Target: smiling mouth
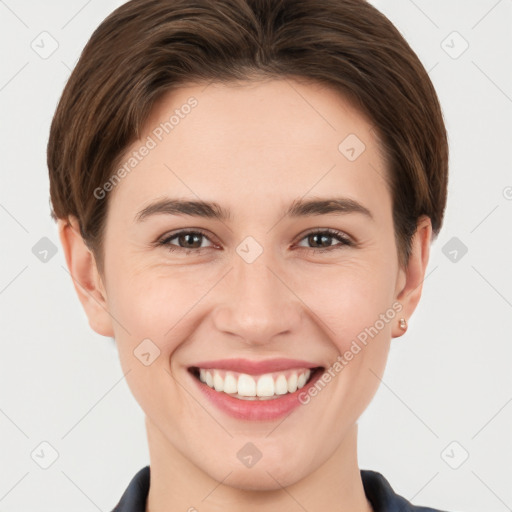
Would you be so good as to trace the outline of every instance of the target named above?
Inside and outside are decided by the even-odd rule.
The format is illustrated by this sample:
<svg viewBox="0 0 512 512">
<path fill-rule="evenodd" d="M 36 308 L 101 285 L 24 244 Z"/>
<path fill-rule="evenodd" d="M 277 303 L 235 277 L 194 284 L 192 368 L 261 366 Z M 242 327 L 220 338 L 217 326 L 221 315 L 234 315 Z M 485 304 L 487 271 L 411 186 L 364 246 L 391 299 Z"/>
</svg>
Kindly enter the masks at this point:
<svg viewBox="0 0 512 512">
<path fill-rule="evenodd" d="M 209 368 L 205 369 L 197 367 L 191 367 L 187 370 L 198 380 L 213 390 L 241 400 L 273 400 L 297 392 L 307 384 L 319 373 L 324 371 L 324 367 L 306 368 L 298 368 L 257 375 L 253 375 L 227 370 Z"/>
</svg>

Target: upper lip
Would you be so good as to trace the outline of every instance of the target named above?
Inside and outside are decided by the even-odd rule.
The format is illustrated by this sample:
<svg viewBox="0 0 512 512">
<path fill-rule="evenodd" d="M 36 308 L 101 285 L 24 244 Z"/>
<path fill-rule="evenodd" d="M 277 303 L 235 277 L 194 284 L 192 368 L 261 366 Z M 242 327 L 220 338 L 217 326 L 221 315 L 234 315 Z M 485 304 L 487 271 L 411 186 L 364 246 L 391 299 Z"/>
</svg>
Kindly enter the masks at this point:
<svg viewBox="0 0 512 512">
<path fill-rule="evenodd" d="M 217 369 L 230 370 L 238 373 L 242 373 L 254 375 L 282 371 L 297 368 L 316 368 L 321 366 L 317 364 L 297 359 L 279 358 L 255 361 L 241 358 L 234 358 L 232 359 L 224 359 L 220 360 L 197 362 L 193 367 L 205 369 Z"/>
</svg>

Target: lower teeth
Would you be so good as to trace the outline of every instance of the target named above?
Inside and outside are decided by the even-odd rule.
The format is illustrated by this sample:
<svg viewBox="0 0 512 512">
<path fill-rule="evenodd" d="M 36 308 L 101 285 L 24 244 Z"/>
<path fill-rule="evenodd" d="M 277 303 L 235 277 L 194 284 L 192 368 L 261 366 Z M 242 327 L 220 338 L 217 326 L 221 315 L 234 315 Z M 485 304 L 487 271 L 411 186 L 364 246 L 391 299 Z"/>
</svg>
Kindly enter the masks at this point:
<svg viewBox="0 0 512 512">
<path fill-rule="evenodd" d="M 231 394 L 225 393 L 234 398 L 245 400 L 271 400 L 279 398 L 286 395 L 276 395 L 264 397 L 252 396 L 244 396 L 237 394 Z"/>
</svg>

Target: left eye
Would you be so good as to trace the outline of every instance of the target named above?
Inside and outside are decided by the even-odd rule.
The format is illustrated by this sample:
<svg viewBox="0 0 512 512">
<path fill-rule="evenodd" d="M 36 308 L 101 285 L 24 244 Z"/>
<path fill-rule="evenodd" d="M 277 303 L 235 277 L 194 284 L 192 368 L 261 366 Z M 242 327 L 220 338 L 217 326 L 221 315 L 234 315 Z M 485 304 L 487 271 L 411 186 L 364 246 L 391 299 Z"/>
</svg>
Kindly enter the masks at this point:
<svg viewBox="0 0 512 512">
<path fill-rule="evenodd" d="M 320 252 L 342 248 L 344 246 L 353 246 L 354 244 L 350 238 L 343 233 L 332 229 L 326 229 L 324 230 L 318 230 L 310 232 L 304 236 L 302 240 L 306 240 L 310 243 L 317 244 L 328 243 L 328 246 L 320 247 L 312 247 L 312 249 Z M 341 243 L 332 246 L 329 242 L 334 239 L 336 239 Z"/>
<path fill-rule="evenodd" d="M 309 243 L 315 244 L 328 244 L 327 246 L 321 247 L 304 247 L 298 246 L 302 249 L 310 249 L 319 252 L 340 248 L 344 246 L 353 246 L 354 244 L 344 233 L 329 229 L 324 229 L 307 233 L 301 240 L 305 240 Z M 170 251 L 189 250 L 193 252 L 198 252 L 209 247 L 202 247 L 202 239 L 209 240 L 208 236 L 204 233 L 200 231 L 181 231 L 161 240 L 157 244 L 162 246 L 166 246 Z M 335 245 L 331 245 L 332 239 L 337 239 L 340 243 Z M 176 239 L 178 244 L 170 243 Z"/>
</svg>

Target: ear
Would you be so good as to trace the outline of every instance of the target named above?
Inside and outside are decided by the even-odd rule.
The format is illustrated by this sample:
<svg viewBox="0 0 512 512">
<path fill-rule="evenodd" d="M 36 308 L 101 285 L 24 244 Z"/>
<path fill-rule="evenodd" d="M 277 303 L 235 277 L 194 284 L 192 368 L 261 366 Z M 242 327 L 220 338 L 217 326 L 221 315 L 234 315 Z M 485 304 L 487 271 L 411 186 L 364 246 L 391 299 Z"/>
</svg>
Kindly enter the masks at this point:
<svg viewBox="0 0 512 512">
<path fill-rule="evenodd" d="M 85 243 L 81 235 L 77 218 L 70 215 L 68 219 L 58 219 L 58 226 L 59 236 L 63 249 L 68 269 L 71 275 L 76 292 L 88 318 L 89 324 L 94 331 L 103 336 L 114 337 L 112 325 L 112 318 L 108 310 L 105 288 L 97 268 L 94 256 Z"/>
<path fill-rule="evenodd" d="M 407 322 L 412 315 L 421 297 L 424 278 L 429 259 L 432 230 L 431 219 L 427 216 L 421 216 L 418 221 L 416 230 L 411 242 L 411 252 L 407 268 L 400 269 L 397 281 L 397 288 L 395 292 L 395 300 L 401 303 L 404 308 L 398 313 L 397 318 L 405 318 Z M 392 335 L 393 338 L 403 335 L 405 331 L 400 328 L 397 321 L 393 328 Z"/>
</svg>

